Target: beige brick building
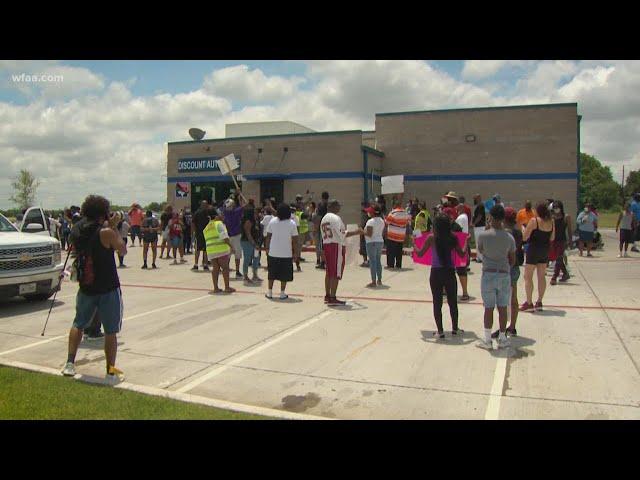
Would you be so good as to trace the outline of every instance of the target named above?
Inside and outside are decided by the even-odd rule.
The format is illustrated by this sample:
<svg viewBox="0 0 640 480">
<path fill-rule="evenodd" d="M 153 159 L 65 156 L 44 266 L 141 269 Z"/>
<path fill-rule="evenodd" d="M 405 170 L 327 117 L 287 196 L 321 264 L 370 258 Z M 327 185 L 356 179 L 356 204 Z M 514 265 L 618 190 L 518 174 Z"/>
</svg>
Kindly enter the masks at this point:
<svg viewBox="0 0 640 480">
<path fill-rule="evenodd" d="M 230 177 L 221 175 L 215 160 L 230 153 L 240 158 L 240 183 L 245 196 L 260 199 L 272 196 L 291 203 L 297 193 L 317 201 L 324 190 L 343 202 L 342 215 L 347 223 L 356 223 L 360 216 L 360 202 L 372 199 L 380 193 L 380 176 L 405 174 L 405 198 L 416 196 L 430 205 L 435 205 L 443 194 L 451 190 L 466 196 L 468 203 L 475 192 L 485 199 L 499 192 L 506 204 L 519 208 L 526 199 L 534 201 L 550 198 L 562 199 L 569 214 L 575 215 L 577 209 L 580 121 L 576 103 L 375 114 L 375 131 L 311 132 L 252 136 L 168 143 L 167 186 L 168 202 L 179 208 L 197 205 L 200 198 L 206 197 L 221 201 L 234 186 Z M 180 195 L 175 187 L 180 182 Z"/>
</svg>

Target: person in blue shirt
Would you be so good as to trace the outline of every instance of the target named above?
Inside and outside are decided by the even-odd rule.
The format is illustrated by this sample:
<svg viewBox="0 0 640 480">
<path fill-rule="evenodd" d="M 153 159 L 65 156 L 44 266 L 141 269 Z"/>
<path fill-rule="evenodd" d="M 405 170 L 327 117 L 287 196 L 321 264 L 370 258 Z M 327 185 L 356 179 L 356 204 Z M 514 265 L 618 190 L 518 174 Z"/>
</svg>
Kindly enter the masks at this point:
<svg viewBox="0 0 640 480">
<path fill-rule="evenodd" d="M 633 245 L 630 251 L 636 252 L 640 251 L 636 246 L 636 242 L 640 241 L 640 193 L 634 193 L 632 203 L 631 201 L 630 207 L 636 221 L 636 228 Z"/>
<path fill-rule="evenodd" d="M 591 204 L 586 203 L 582 212 L 578 215 L 576 225 L 578 230 L 579 238 L 578 246 L 579 250 L 579 255 L 582 256 L 586 244 L 587 257 L 592 257 L 591 252 L 593 244 L 594 234 L 597 229 L 597 221 L 598 217 L 591 211 Z"/>
</svg>

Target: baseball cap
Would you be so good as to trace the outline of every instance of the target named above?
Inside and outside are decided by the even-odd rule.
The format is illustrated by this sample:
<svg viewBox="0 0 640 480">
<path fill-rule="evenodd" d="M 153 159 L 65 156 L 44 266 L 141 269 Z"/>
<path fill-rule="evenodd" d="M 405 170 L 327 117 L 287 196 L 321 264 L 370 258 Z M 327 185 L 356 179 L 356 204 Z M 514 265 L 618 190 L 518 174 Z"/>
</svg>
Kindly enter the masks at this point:
<svg viewBox="0 0 640 480">
<path fill-rule="evenodd" d="M 368 214 L 372 216 L 376 213 L 376 209 L 375 208 L 370 206 L 370 207 L 365 208 L 364 211 Z M 379 211 L 379 206 L 378 209 Z"/>
<path fill-rule="evenodd" d="M 515 223 L 517 215 L 516 210 L 512 207 L 506 207 L 505 210 L 505 220 L 509 222 L 510 223 Z"/>
</svg>

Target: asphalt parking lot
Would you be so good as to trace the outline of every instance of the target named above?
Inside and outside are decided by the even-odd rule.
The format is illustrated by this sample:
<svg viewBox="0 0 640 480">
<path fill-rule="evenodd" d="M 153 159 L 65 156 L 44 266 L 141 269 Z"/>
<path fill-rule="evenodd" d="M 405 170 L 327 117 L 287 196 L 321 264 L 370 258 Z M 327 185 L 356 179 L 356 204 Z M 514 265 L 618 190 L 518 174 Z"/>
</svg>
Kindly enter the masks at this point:
<svg viewBox="0 0 640 480">
<path fill-rule="evenodd" d="M 302 274 L 296 273 L 286 301 L 265 299 L 266 286 L 248 287 L 233 279 L 236 294 L 212 294 L 211 273 L 190 271 L 191 264 L 171 265 L 169 260 L 158 260 L 159 270 L 142 270 L 142 248 L 132 247 L 124 262 L 130 267 L 120 270 L 125 316 L 119 341 L 118 366 L 127 374 L 126 383 L 155 391 L 175 392 L 250 406 L 336 419 L 640 419 L 640 298 L 637 294 L 640 277 L 640 254 L 617 260 L 617 243 L 614 231 L 604 231 L 605 251 L 594 252 L 594 258 L 581 258 L 571 251 L 569 263 L 572 277 L 567 284 L 548 286 L 543 313 L 520 313 L 517 336 L 509 349 L 488 352 L 473 345 L 482 332 L 482 308 L 479 291 L 480 265 L 473 263 L 469 281 L 470 302 L 459 306 L 464 337 L 436 343 L 431 337 L 434 327 L 427 268 L 415 265 L 406 256 L 402 271 L 383 271 L 384 288 L 364 288 L 370 280 L 368 268 L 349 266 L 337 294 L 350 302 L 345 308 L 324 306 L 324 272 L 314 268 L 315 256 L 307 252 Z M 45 337 L 39 336 L 51 302 L 28 303 L 19 298 L 0 303 L 0 362 L 60 370 L 66 358 L 67 334 L 74 315 L 76 285 L 65 280 L 54 305 Z M 102 343 L 82 343 L 77 358 L 77 370 L 81 375 L 101 377 L 105 371 Z M 451 321 L 445 304 L 444 321 L 449 334 Z M 524 281 L 519 282 L 519 301 L 524 300 Z"/>
</svg>

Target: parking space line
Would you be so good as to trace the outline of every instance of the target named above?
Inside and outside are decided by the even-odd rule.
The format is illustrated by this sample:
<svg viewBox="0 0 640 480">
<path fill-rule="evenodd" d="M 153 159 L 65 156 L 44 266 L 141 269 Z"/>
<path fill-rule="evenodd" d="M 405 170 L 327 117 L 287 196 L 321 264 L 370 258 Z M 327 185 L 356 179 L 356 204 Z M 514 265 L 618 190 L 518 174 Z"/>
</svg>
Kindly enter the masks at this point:
<svg viewBox="0 0 640 480">
<path fill-rule="evenodd" d="M 321 313 L 303 322 L 294 328 L 287 330 L 265 342 L 262 343 L 231 360 L 227 363 L 216 368 L 188 383 L 175 391 L 185 393 L 214 377 L 222 373 L 231 367 L 263 351 L 290 336 L 312 325 L 335 312 L 328 310 Z"/>
<path fill-rule="evenodd" d="M 506 372 L 507 358 L 498 358 L 497 361 L 491 390 L 484 418 L 486 420 L 498 420 L 499 416 L 501 400 L 503 395 L 503 388 Z"/>
<path fill-rule="evenodd" d="M 183 302 L 162 307 L 157 309 L 151 310 L 129 317 L 124 318 L 123 321 L 129 321 L 144 316 L 180 306 L 196 301 L 206 298 L 210 298 L 210 295 L 205 295 Z M 44 340 L 26 345 L 2 352 L 0 352 L 0 356 L 9 354 L 39 346 L 69 336 L 65 334 Z"/>
</svg>

